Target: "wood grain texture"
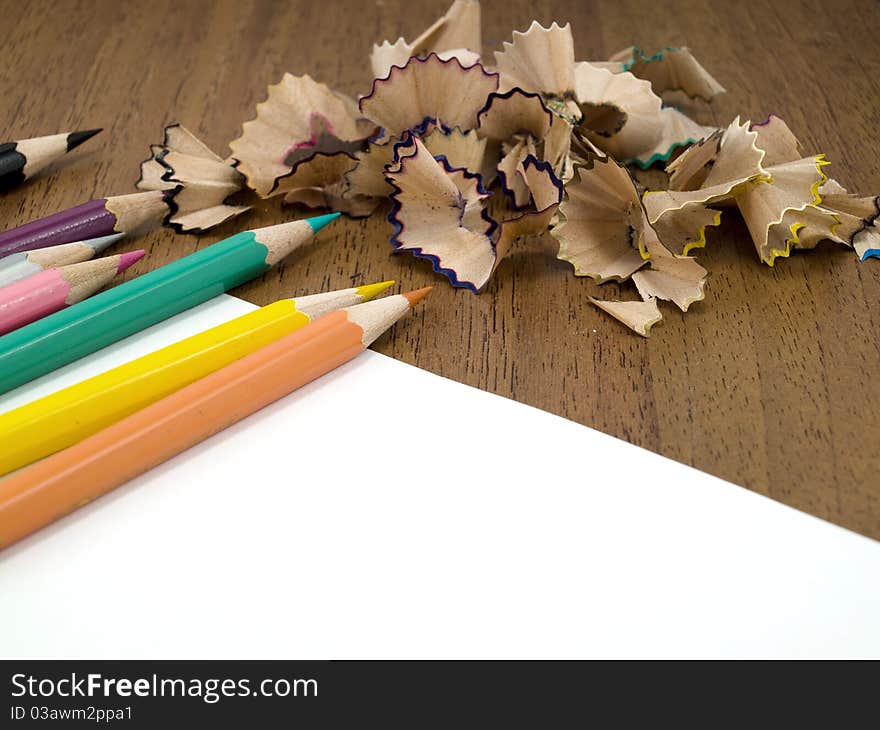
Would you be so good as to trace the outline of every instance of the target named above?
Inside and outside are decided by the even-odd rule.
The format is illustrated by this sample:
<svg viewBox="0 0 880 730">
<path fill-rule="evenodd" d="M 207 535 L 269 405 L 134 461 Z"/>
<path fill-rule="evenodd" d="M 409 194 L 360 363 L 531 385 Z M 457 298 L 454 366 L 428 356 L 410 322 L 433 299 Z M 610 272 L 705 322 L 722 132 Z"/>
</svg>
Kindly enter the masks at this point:
<svg viewBox="0 0 880 730">
<path fill-rule="evenodd" d="M 389 224 L 380 213 L 368 220 L 337 222 L 277 269 L 233 293 L 259 304 L 295 294 L 395 278 L 407 289 L 438 284 L 429 304 L 375 348 L 417 366 L 581 422 L 867 535 L 880 538 L 880 387 L 879 261 L 860 264 L 852 253 L 830 244 L 767 267 L 759 262 L 743 225 L 730 215 L 699 258 L 710 274 L 706 298 L 685 315 L 664 305 L 665 319 L 649 340 L 640 339 L 587 303 L 588 294 L 614 299 L 616 288 L 573 277 L 570 266 L 555 259 L 555 242 L 548 236 L 524 242 L 499 268 L 487 292 L 479 296 L 450 288 L 425 262 L 389 253 Z M 14 32 L 5 39 L 1 73 L 0 139 L 14 139 L 100 125 L 106 130 L 97 141 L 0 199 L 0 219 L 7 228 L 98 196 L 133 192 L 139 163 L 172 120 L 185 124 L 221 155 L 282 72 L 305 73 L 353 95 L 367 91 L 371 43 L 403 34 L 412 37 L 446 9 L 446 0 L 414 3 L 401 0 L 301 2 L 222 0 L 84 1 L 2 0 L 0 12 Z M 737 114 L 760 121 L 772 111 L 785 118 L 809 152 L 824 152 L 833 163 L 830 172 L 854 192 L 880 192 L 880 151 L 875 138 L 880 109 L 880 6 L 871 1 L 735 2 L 605 0 L 488 0 L 483 9 L 485 51 L 491 51 L 532 20 L 572 22 L 578 59 L 600 59 L 632 43 L 652 51 L 667 45 L 687 45 L 729 91 L 711 107 L 697 106 L 699 122 L 726 124 Z M 280 222 L 299 214 L 271 200 L 247 216 L 198 238 L 160 230 L 136 241 L 149 254 L 125 276 L 152 269 L 240 230 Z M 414 405 L 390 396 L 390 408 L 403 414 Z M 583 462 L 583 479 L 590 479 L 590 461 Z"/>
</svg>

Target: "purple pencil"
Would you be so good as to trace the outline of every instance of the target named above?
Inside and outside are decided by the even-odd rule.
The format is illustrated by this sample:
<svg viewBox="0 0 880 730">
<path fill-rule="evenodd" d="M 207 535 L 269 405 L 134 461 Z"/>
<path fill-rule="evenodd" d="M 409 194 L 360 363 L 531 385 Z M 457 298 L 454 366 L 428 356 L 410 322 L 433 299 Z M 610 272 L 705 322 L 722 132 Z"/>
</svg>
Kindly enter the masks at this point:
<svg viewBox="0 0 880 730">
<path fill-rule="evenodd" d="M 0 258 L 19 252 L 42 248 L 124 232 L 135 235 L 160 225 L 172 211 L 175 190 L 151 191 L 97 199 L 0 233 Z"/>
</svg>

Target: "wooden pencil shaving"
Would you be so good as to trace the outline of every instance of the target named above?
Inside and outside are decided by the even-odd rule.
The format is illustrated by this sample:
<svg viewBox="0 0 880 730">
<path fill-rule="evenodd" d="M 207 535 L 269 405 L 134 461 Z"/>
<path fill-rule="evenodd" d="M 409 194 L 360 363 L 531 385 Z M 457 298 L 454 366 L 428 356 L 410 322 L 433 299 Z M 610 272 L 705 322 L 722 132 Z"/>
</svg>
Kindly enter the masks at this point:
<svg viewBox="0 0 880 730">
<path fill-rule="evenodd" d="M 699 124 L 677 109 L 669 107 L 665 107 L 661 110 L 660 131 L 659 139 L 653 148 L 635 158 L 633 162 L 644 170 L 658 162 L 666 162 L 674 152 L 680 148 L 687 147 L 714 133 L 716 128 Z"/>
<path fill-rule="evenodd" d="M 630 73 L 616 74 L 586 62 L 575 64 L 574 75 L 574 92 L 582 114 L 579 125 L 587 138 L 598 148 L 622 161 L 640 158 L 655 147 L 660 138 L 662 99 L 653 93 L 649 82 L 638 79 Z"/>
<path fill-rule="evenodd" d="M 351 193 L 344 176 L 354 169 L 358 163 L 356 157 L 344 152 L 332 154 L 317 153 L 308 160 L 303 162 L 290 174 L 279 178 L 276 190 L 277 194 L 284 194 L 283 203 L 290 205 L 296 204 L 311 208 L 330 208 L 356 218 L 369 216 L 381 202 L 381 198 L 372 196 Z"/>
<path fill-rule="evenodd" d="M 565 188 L 564 198 L 559 208 L 559 222 L 551 231 L 559 244 L 558 258 L 573 264 L 576 276 L 588 276 L 600 283 L 611 280 L 624 281 L 646 263 L 647 250 L 640 254 L 639 247 L 646 221 L 639 196 L 631 176 L 619 163 L 608 157 L 594 160 L 585 166 L 575 165 L 574 177 Z"/>
<path fill-rule="evenodd" d="M 542 140 L 549 134 L 553 119 L 553 115 L 543 102 L 539 94 L 525 91 L 519 88 L 513 88 L 504 93 L 493 92 L 488 97 L 483 107 L 478 113 L 478 121 L 477 128 L 480 135 L 494 142 L 501 142 L 509 140 L 517 135 L 528 134 L 535 140 Z"/>
<path fill-rule="evenodd" d="M 714 128 L 698 124 L 676 109 L 663 107 L 662 99 L 653 91 L 650 82 L 636 77 L 628 72 L 615 73 L 587 62 L 579 62 L 574 67 L 575 96 L 581 111 L 579 126 L 585 137 L 595 146 L 627 164 L 636 164 L 643 168 L 668 159 L 676 149 L 693 143 L 714 132 Z"/>
<path fill-rule="evenodd" d="M 609 59 L 610 65 L 619 72 L 630 72 L 636 76 L 650 82 L 655 92 L 660 95 L 670 91 L 681 91 L 693 98 L 700 98 L 708 102 L 725 90 L 693 56 L 687 47 L 670 47 L 652 55 L 646 56 L 635 46 L 621 51 Z"/>
<path fill-rule="evenodd" d="M 387 178 L 394 188 L 392 213 L 388 216 L 395 229 L 391 242 L 400 250 L 409 250 L 419 257 L 429 259 L 437 272 L 447 276 L 454 286 L 478 291 L 485 286 L 501 259 L 506 255 L 517 238 L 545 231 L 561 198 L 562 184 L 555 177 L 548 163 L 529 157 L 523 163 L 523 178 L 529 193 L 542 206 L 499 222 L 490 215 L 487 203 L 492 194 L 483 188 L 480 175 L 461 168 L 453 168 L 444 156 L 434 156 L 421 139 L 414 137 L 397 145 L 398 158 L 386 169 Z"/>
<path fill-rule="evenodd" d="M 855 251 L 862 261 L 869 257 L 875 257 L 880 258 L 880 228 L 875 224 L 861 231 L 853 237 L 852 244 Z"/>
<path fill-rule="evenodd" d="M 440 125 L 431 130 L 421 138 L 433 157 L 444 157 L 452 167 L 463 168 L 471 172 L 480 173 L 483 169 L 483 162 L 486 152 L 487 140 L 479 136 L 475 130 L 464 132 L 458 128 L 447 129 Z"/>
<path fill-rule="evenodd" d="M 820 155 L 814 158 L 808 158 L 767 168 L 770 180 L 758 180 L 740 187 L 733 198 L 748 228 L 760 259 L 771 266 L 778 256 L 788 257 L 794 240 L 775 241 L 770 238 L 771 229 L 782 220 L 786 213 L 804 211 L 807 207 L 822 202 L 817 190 L 826 177 L 821 168 L 828 163 Z"/>
<path fill-rule="evenodd" d="M 646 337 L 650 327 L 662 317 L 656 299 L 671 301 L 685 312 L 693 302 L 703 300 L 707 272 L 694 258 L 674 255 L 663 244 L 657 230 L 650 223 L 635 183 L 626 169 L 609 156 L 603 159 L 594 158 L 584 165 L 577 165 L 572 181 L 565 187 L 565 196 L 559 210 L 559 222 L 551 231 L 559 243 L 559 258 L 573 264 L 577 276 L 590 276 L 598 282 L 632 280 L 643 299 L 642 303 L 593 301 L 599 306 L 638 333 Z"/>
<path fill-rule="evenodd" d="M 387 197 L 394 190 L 385 178 L 385 168 L 393 162 L 395 153 L 395 145 L 399 140 L 392 138 L 381 144 L 371 143 L 366 150 L 355 154 L 356 164 L 344 177 L 348 189 L 354 194 L 370 197 Z"/>
<path fill-rule="evenodd" d="M 388 179 L 396 189 L 392 196 L 394 208 L 389 218 L 396 227 L 392 242 L 399 249 L 412 251 L 415 255 L 431 260 L 435 270 L 448 276 L 453 285 L 478 290 L 486 283 L 494 268 L 496 256 L 492 235 L 498 226 L 482 203 L 491 194 L 482 188 L 478 175 L 465 170 L 451 168 L 444 158 L 434 158 L 422 141 L 416 138 L 412 141 L 416 152 L 400 159 L 397 169 L 388 173 Z"/>
<path fill-rule="evenodd" d="M 497 171 L 502 189 L 509 195 L 515 208 L 520 209 L 528 205 L 531 195 L 525 179 L 524 163 L 526 158 L 535 156 L 536 152 L 534 139 L 527 135 L 519 138 L 512 144 L 502 158 L 497 167 Z"/>
<path fill-rule="evenodd" d="M 662 316 L 655 299 L 651 298 L 646 301 L 605 301 L 590 297 L 592 303 L 643 337 L 648 337 L 651 327 L 661 321 Z"/>
<path fill-rule="evenodd" d="M 489 94 L 498 89 L 498 75 L 487 71 L 479 64 L 464 67 L 456 57 L 445 60 L 433 53 L 425 58 L 411 58 L 404 67 L 393 67 L 386 78 L 374 80 L 371 92 L 360 100 L 360 111 L 382 128 L 382 135 L 399 136 L 406 131 L 416 129 L 427 120 L 439 120 L 449 126 L 467 130 L 475 128 L 477 114 L 483 107 Z"/>
<path fill-rule="evenodd" d="M 173 211 L 165 222 L 181 232 L 200 231 L 206 230 L 249 210 L 250 206 L 226 205 L 223 201 L 243 189 L 244 178 L 237 170 L 214 153 L 182 125 L 174 124 L 166 126 L 163 144 L 151 146 L 151 157 L 141 164 L 141 176 L 136 185 L 141 190 L 174 190 Z"/>
<path fill-rule="evenodd" d="M 470 66 L 479 61 L 481 49 L 481 18 L 479 2 L 475 0 L 455 0 L 445 15 L 433 23 L 411 42 L 399 37 L 393 44 L 386 40 L 380 45 L 374 45 L 370 60 L 374 78 L 385 78 L 393 66 L 403 67 L 411 57 L 424 57 L 433 52 L 443 59 L 455 57 L 465 66 Z"/>
<path fill-rule="evenodd" d="M 365 217 L 390 200 L 391 246 L 427 260 L 455 286 L 480 292 L 519 239 L 549 231 L 558 243 L 558 257 L 595 282 L 631 282 L 638 301 L 610 301 L 590 297 L 597 306 L 644 337 L 662 317 L 662 307 L 674 306 L 688 313 L 704 298 L 708 272 L 688 253 L 706 246 L 707 232 L 731 216 L 742 217 L 761 263 L 770 264 L 796 250 L 810 251 L 826 240 L 852 248 L 860 258 L 880 257 L 879 198 L 855 195 L 825 174 L 825 156 L 805 150 L 785 121 L 775 114 L 758 123 L 735 119 L 720 130 L 708 124 L 704 106 L 725 89 L 685 46 L 647 54 L 632 46 L 603 61 L 578 60 L 571 25 L 557 22 L 516 31 L 492 54 L 483 55 L 480 10 L 477 0 L 457 0 L 426 29 L 409 28 L 404 38 L 378 40 L 369 57 L 373 78 L 357 101 L 309 77 L 284 74 L 231 144 L 230 162 L 224 162 L 183 130 L 170 132 L 143 166 L 140 188 L 173 191 L 179 198 L 174 225 L 207 225 L 243 210 L 224 203 L 243 183 L 259 197 L 283 196 L 284 202 Z M 630 171 L 665 165 L 668 184 L 644 190 Z"/>
<path fill-rule="evenodd" d="M 580 111 L 574 97 L 574 71 L 575 61 L 573 39 L 570 25 L 559 26 L 556 22 L 546 29 L 535 20 L 526 32 L 514 31 L 512 42 L 504 42 L 502 52 L 495 51 L 496 66 L 500 75 L 500 88 L 502 92 L 515 88 L 539 94 L 543 97 L 548 107 L 572 123 L 580 119 Z"/>
<path fill-rule="evenodd" d="M 533 208 L 501 221 L 496 242 L 496 259 L 495 268 L 509 252 L 515 242 L 522 237 L 541 234 L 546 230 L 556 216 L 563 192 L 562 182 L 555 175 L 550 164 L 533 157 L 528 157 L 523 164 L 523 174 L 534 204 Z"/>
<path fill-rule="evenodd" d="M 740 123 L 737 117 L 716 141 L 714 134 L 685 152 L 676 162 L 673 174 L 680 173 L 679 184 L 687 184 L 687 189 L 651 190 L 643 193 L 643 201 L 649 222 L 657 231 L 662 241 L 673 250 L 688 254 L 691 250 L 705 246 L 706 227 L 720 224 L 720 213 L 713 206 L 728 204 L 733 201 L 737 190 L 756 180 L 769 179 L 769 174 L 763 166 L 764 152 L 756 147 L 757 133 L 750 130 L 748 122 Z"/>
<path fill-rule="evenodd" d="M 765 122 L 751 124 L 751 130 L 757 133 L 756 146 L 765 153 L 762 163 L 767 167 L 795 161 L 802 158 L 800 142 L 791 131 L 787 124 L 780 117 L 771 114 Z"/>
<path fill-rule="evenodd" d="M 248 185 L 262 197 L 273 195 L 278 178 L 291 173 L 299 160 L 306 159 L 317 151 L 328 153 L 340 151 L 352 152 L 352 144 L 358 145 L 372 134 L 374 126 L 360 117 L 357 108 L 351 100 L 307 76 L 294 76 L 286 73 L 280 82 L 269 87 L 267 100 L 257 105 L 257 117 L 243 124 L 241 136 L 229 143 L 239 171 L 245 175 Z"/>
<path fill-rule="evenodd" d="M 645 233 L 645 245 L 649 254 L 649 266 L 633 273 L 632 278 L 640 295 L 646 301 L 654 298 L 672 302 L 685 313 L 691 304 L 704 298 L 704 289 L 708 272 L 694 258 L 675 255 L 665 248 L 649 226 L 645 224 L 643 229 Z"/>
<path fill-rule="evenodd" d="M 675 191 L 695 190 L 702 187 L 717 156 L 721 139 L 725 136 L 726 130 L 717 130 L 693 145 L 666 166 L 666 170 L 669 175 L 668 188 Z"/>
</svg>

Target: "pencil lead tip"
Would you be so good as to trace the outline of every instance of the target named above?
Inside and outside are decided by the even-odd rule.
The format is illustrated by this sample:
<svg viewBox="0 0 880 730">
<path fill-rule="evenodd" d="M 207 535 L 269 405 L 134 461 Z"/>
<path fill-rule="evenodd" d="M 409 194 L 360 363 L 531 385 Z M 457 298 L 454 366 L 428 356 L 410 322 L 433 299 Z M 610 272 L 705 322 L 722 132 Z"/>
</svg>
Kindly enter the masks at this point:
<svg viewBox="0 0 880 730">
<path fill-rule="evenodd" d="M 315 234 L 332 221 L 339 217 L 340 213 L 335 212 L 333 213 L 317 216 L 305 219 L 311 227 Z"/>
<path fill-rule="evenodd" d="M 424 288 L 404 293 L 402 294 L 409 302 L 410 307 L 414 306 L 418 302 L 425 297 L 432 291 L 433 287 L 429 286 Z"/>
<path fill-rule="evenodd" d="M 357 287 L 357 294 L 361 297 L 363 301 L 368 301 L 374 298 L 392 286 L 397 282 L 393 280 L 365 285 Z"/>
<path fill-rule="evenodd" d="M 68 134 L 67 141 L 67 150 L 68 152 L 74 149 L 89 139 L 93 137 L 103 130 L 100 128 L 97 129 L 78 131 Z"/>
<path fill-rule="evenodd" d="M 125 236 L 127 234 L 123 232 L 95 238 L 84 240 L 81 243 L 90 247 L 96 252 L 101 252 Z"/>
<path fill-rule="evenodd" d="M 127 252 L 120 255 L 119 261 L 117 269 L 117 274 L 122 272 L 142 258 L 143 258 L 146 252 L 143 250 L 134 250 L 136 251 Z"/>
</svg>

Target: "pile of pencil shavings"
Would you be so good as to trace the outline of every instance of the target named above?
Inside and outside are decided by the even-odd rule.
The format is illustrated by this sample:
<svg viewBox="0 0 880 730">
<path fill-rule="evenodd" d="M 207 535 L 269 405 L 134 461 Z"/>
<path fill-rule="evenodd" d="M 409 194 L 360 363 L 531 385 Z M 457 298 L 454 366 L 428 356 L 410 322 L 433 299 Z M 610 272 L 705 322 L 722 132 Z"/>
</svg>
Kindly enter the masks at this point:
<svg viewBox="0 0 880 730">
<path fill-rule="evenodd" d="M 193 188 L 196 223 L 204 228 L 247 209 L 223 204 L 227 196 L 245 185 L 263 198 L 284 195 L 284 202 L 340 211 L 354 217 L 369 215 L 390 198 L 391 245 L 427 260 L 455 286 L 479 292 L 518 239 L 549 230 L 559 243 L 559 258 L 573 264 L 575 274 L 603 282 L 632 280 L 641 300 L 592 302 L 643 336 L 662 316 L 656 300 L 671 301 L 683 311 L 703 297 L 707 272 L 688 252 L 705 245 L 706 228 L 720 224 L 722 209 L 743 216 L 760 259 L 767 264 L 827 238 L 854 249 L 861 259 L 880 255 L 879 198 L 853 196 L 823 172 L 823 155 L 802 156 L 798 141 L 780 118 L 773 116 L 760 125 L 734 120 L 725 130 L 702 126 L 662 100 L 671 92 L 708 102 L 724 89 L 684 47 L 644 56 L 634 47 L 601 62 L 575 61 L 571 26 L 533 24 L 494 53 L 494 67 L 482 62 L 480 7 L 474 0 L 456 0 L 447 13 L 414 40 L 375 45 L 370 59 L 375 79 L 369 92 L 357 102 L 308 77 L 285 74 L 230 146 L 233 155 L 224 162 L 183 129 L 174 127 L 146 164 L 139 186 Z M 666 163 L 685 148 L 667 167 L 668 190 L 643 190 L 626 167 Z"/>
</svg>

